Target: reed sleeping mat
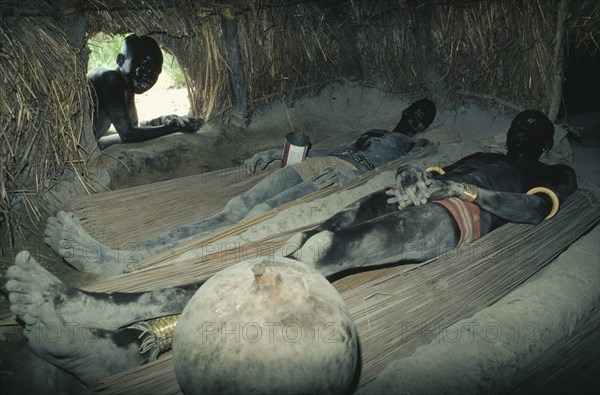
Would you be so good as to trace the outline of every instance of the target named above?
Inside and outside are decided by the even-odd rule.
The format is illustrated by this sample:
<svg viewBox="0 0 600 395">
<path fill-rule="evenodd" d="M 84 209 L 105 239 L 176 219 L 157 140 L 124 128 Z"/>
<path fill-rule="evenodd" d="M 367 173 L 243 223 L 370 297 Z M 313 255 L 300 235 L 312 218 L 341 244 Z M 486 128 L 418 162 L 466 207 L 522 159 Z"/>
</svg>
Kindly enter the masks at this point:
<svg viewBox="0 0 600 395">
<path fill-rule="evenodd" d="M 408 356 L 418 347 L 431 340 L 445 328 L 492 304 L 532 276 L 600 221 L 600 204 L 590 192 L 580 190 L 575 192 L 563 205 L 556 217 L 537 225 L 507 224 L 473 243 L 461 247 L 427 263 L 406 268 L 402 266 L 368 271 L 334 282 L 346 303 L 356 325 L 361 348 L 359 386 L 373 380 L 391 361 Z M 173 369 L 170 353 L 166 353 L 156 361 L 108 379 L 96 389 L 101 393 L 140 393 L 173 394 L 180 392 Z M 406 330 L 415 326 L 426 328 L 428 336 L 423 336 L 421 331 Z M 381 275 L 372 275 L 380 270 Z"/>
</svg>

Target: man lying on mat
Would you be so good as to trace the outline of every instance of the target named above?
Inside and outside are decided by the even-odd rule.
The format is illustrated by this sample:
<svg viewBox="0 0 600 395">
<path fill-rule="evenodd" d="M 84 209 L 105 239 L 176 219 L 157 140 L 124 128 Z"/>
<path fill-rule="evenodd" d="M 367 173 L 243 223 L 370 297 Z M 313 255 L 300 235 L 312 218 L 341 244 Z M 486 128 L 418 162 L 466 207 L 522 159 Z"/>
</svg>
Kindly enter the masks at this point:
<svg viewBox="0 0 600 395">
<path fill-rule="evenodd" d="M 405 246 L 420 245 L 421 252 L 418 256 L 409 257 L 410 261 L 423 261 L 451 250 L 461 243 L 475 239 L 508 222 L 535 224 L 554 215 L 559 206 L 577 187 L 574 170 L 566 165 L 545 165 L 538 160 L 542 152 L 552 147 L 554 128 L 549 119 L 538 111 L 529 110 L 516 115 L 507 134 L 507 155 L 479 153 L 464 158 L 434 174 L 408 166 L 398 169 L 395 187 L 366 197 L 333 217 L 316 230 L 298 234 L 287 244 L 304 243 L 291 255 L 314 267 L 326 276 L 346 270 L 386 263 L 406 263 Z M 24 332 L 33 351 L 43 358 L 71 372 L 84 382 L 90 384 L 143 363 L 149 359 L 150 352 L 140 353 L 138 349 L 146 335 L 135 329 L 115 329 L 115 323 L 122 325 L 180 313 L 201 284 L 140 293 L 118 293 L 106 294 L 85 292 L 67 285 L 41 267 L 28 252 L 24 251 L 17 256 L 15 264 L 9 268 L 7 288 L 12 309 L 25 324 Z M 48 339 L 38 335 L 51 329 L 70 336 Z M 76 331 L 70 324 L 77 323 Z"/>
<path fill-rule="evenodd" d="M 45 241 L 58 254 L 78 270 L 104 275 L 121 275 L 128 266 L 156 253 L 169 249 L 191 238 L 195 238 L 241 220 L 261 213 L 338 182 L 342 182 L 408 154 L 412 150 L 427 144 L 428 140 L 412 137 L 425 130 L 433 121 L 436 113 L 435 104 L 426 98 L 415 102 L 405 109 L 399 122 L 392 132 L 374 129 L 366 131 L 353 141 L 328 150 L 308 150 L 308 159 L 303 162 L 283 167 L 258 183 L 242 195 L 231 199 L 222 211 L 205 219 L 173 229 L 147 241 L 138 244 L 133 249 L 123 250 L 113 249 L 96 241 L 84 230 L 76 217 L 71 213 L 59 212 L 56 217 L 49 217 L 45 231 Z M 281 159 L 284 150 L 269 150 L 255 155 L 245 163 L 248 173 L 253 173 L 259 164 L 266 165 L 276 159 Z"/>
</svg>

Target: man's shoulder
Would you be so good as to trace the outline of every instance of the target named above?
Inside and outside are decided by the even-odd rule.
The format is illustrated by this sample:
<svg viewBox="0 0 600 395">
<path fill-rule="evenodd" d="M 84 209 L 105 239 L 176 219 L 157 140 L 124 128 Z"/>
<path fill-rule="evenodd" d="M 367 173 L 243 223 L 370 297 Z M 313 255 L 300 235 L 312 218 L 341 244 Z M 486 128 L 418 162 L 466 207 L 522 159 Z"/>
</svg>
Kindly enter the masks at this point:
<svg viewBox="0 0 600 395">
<path fill-rule="evenodd" d="M 476 152 L 466 156 L 461 160 L 466 161 L 470 160 L 487 161 L 494 162 L 497 161 L 506 161 L 506 155 L 497 153 L 485 152 Z"/>
<path fill-rule="evenodd" d="M 117 85 L 122 85 L 126 82 L 124 78 L 121 73 L 117 70 L 113 69 L 101 68 L 96 68 L 88 73 L 87 78 L 94 86 L 98 86 L 99 84 L 112 86 Z"/>
<path fill-rule="evenodd" d="M 371 128 L 366 130 L 361 133 L 359 137 L 362 136 L 376 137 L 380 137 L 391 132 L 387 131 L 387 130 L 375 128 Z"/>
<path fill-rule="evenodd" d="M 577 188 L 577 178 L 575 170 L 571 166 L 564 164 L 558 164 L 550 165 L 539 162 L 537 167 L 535 170 L 536 174 L 535 175 L 540 185 L 549 188 L 557 193 L 561 202 L 574 192 Z"/>
<path fill-rule="evenodd" d="M 537 171 L 547 174 L 549 177 L 561 179 L 569 179 L 577 177 L 574 168 L 566 164 L 555 164 L 551 165 L 540 162 L 538 162 L 538 166 L 539 170 Z"/>
</svg>

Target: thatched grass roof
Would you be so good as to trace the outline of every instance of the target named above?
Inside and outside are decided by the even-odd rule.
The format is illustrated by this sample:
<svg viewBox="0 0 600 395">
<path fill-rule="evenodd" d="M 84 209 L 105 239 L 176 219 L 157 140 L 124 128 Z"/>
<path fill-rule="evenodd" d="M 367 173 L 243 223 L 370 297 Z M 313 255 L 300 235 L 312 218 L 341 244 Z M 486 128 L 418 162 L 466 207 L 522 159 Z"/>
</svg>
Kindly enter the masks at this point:
<svg viewBox="0 0 600 395">
<path fill-rule="evenodd" d="M 83 175 L 94 145 L 87 142 L 91 132 L 88 88 L 85 80 L 87 51 L 84 40 L 96 32 L 149 34 L 156 38 L 177 57 L 186 77 L 192 113 L 217 120 L 227 121 L 232 117 L 243 119 L 254 110 L 275 99 L 290 100 L 318 91 L 324 84 L 340 78 L 352 79 L 390 91 L 435 98 L 439 104 L 458 105 L 467 97 L 481 97 L 489 105 L 500 103 L 525 108 L 534 107 L 547 112 L 559 100 L 564 47 L 561 43 L 561 4 L 567 5 L 565 44 L 596 52 L 600 47 L 600 4 L 594 0 L 502 0 L 395 0 L 375 1 L 257 0 L 253 1 L 149 0 L 142 2 L 127 2 L 116 0 L 78 0 L 32 1 L 3 1 L 1 8 L 0 86 L 2 90 L 0 101 L 0 208 L 3 224 L 10 223 L 12 236 L 18 229 L 17 202 L 30 194 L 39 194 L 50 188 L 66 166 Z"/>
</svg>

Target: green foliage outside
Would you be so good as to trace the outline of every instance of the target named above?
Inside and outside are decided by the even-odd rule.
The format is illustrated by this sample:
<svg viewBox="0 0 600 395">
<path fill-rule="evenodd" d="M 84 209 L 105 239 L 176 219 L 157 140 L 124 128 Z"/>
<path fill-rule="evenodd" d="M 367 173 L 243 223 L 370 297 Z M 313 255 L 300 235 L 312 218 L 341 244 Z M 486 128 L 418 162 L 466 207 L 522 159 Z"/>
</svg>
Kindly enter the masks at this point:
<svg viewBox="0 0 600 395">
<path fill-rule="evenodd" d="M 98 33 L 88 40 L 88 46 L 91 52 L 89 57 L 88 66 L 88 71 L 99 67 L 112 68 L 116 67 L 116 58 L 120 51 L 125 35 L 111 35 L 103 33 Z M 172 88 L 178 88 L 185 87 L 185 79 L 182 71 L 175 57 L 163 49 L 163 66 L 162 73 L 166 74 L 172 82 Z"/>
</svg>

